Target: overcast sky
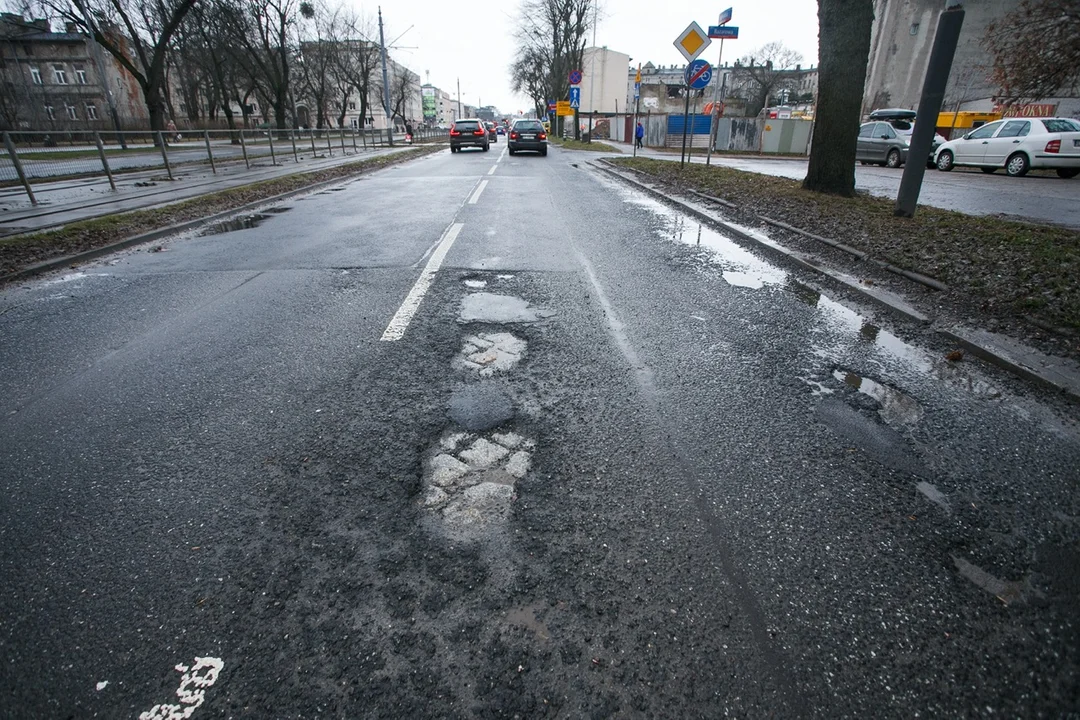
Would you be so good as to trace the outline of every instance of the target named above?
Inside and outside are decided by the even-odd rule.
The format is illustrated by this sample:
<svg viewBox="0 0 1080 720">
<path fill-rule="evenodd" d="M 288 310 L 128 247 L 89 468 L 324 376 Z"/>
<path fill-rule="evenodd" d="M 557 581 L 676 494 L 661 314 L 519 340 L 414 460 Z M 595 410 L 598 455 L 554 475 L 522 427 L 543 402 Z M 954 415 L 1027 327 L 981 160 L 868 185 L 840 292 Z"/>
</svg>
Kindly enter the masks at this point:
<svg viewBox="0 0 1080 720">
<path fill-rule="evenodd" d="M 382 7 L 388 45 L 400 35 L 392 52 L 395 58 L 419 74 L 422 82 L 429 82 L 455 96 L 456 82 L 460 77 L 463 103 L 493 105 L 506 112 L 530 109 L 528 100 L 511 92 L 508 68 L 515 53 L 514 30 L 519 24 L 519 0 L 456 1 L 452 0 L 384 0 Z M 724 42 L 724 61 L 731 61 L 770 41 L 780 41 L 803 55 L 805 65 L 817 64 L 817 0 L 776 0 L 772 2 L 716 3 L 685 0 L 602 0 L 595 44 L 631 55 L 634 63 L 651 61 L 656 65 L 682 64 L 685 60 L 672 43 L 692 20 L 706 29 L 726 7 L 734 7 L 731 25 L 739 27 L 739 40 Z M 368 0 L 350 0 L 357 9 L 375 19 L 379 3 Z M 716 63 L 720 45 L 716 41 L 701 55 L 711 63 Z"/>
</svg>

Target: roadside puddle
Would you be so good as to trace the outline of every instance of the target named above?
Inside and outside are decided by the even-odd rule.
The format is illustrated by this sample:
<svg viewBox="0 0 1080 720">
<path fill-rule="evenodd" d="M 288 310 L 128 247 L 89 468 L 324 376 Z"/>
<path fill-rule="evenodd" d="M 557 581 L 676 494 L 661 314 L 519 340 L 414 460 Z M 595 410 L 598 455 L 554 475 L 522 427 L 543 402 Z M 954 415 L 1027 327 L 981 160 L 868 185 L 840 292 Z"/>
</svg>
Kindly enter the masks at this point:
<svg viewBox="0 0 1080 720">
<path fill-rule="evenodd" d="M 207 226 L 198 233 L 200 237 L 227 233 L 257 227 L 270 216 L 264 213 L 256 213 L 237 217 L 232 219 Z"/>
<path fill-rule="evenodd" d="M 891 427 L 898 430 L 908 429 L 917 424 L 923 417 L 923 410 L 919 403 L 909 396 L 893 388 L 850 371 L 835 369 L 832 374 L 836 379 L 877 401 L 880 407 L 878 411 L 884 421 Z"/>
</svg>

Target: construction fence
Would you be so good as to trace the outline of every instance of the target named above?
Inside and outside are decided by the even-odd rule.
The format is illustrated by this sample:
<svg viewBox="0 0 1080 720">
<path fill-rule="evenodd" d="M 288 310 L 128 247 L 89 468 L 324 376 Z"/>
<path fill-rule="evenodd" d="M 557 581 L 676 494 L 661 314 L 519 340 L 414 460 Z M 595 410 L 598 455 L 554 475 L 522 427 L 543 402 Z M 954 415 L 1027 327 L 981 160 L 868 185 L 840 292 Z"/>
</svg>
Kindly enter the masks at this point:
<svg viewBox="0 0 1080 720">
<path fill-rule="evenodd" d="M 251 167 L 295 163 L 405 144 L 407 137 L 382 131 L 339 128 L 335 129 L 259 129 L 180 132 L 126 131 L 4 132 L 0 159 L 0 187 L 21 184 L 33 203 L 38 204 L 32 190 L 35 183 L 88 176 L 107 176 L 114 189 L 113 175 L 149 171 L 162 173 L 172 180 L 178 167 L 202 166 L 215 174 L 222 165 Z M 420 129 L 411 138 L 411 143 L 431 143 L 449 140 L 447 132 L 435 129 Z"/>
<path fill-rule="evenodd" d="M 753 152 L 752 153 L 809 155 L 814 121 L 799 119 L 772 119 L 752 117 L 718 117 L 716 121 L 714 151 Z M 648 147 L 675 148 L 682 146 L 684 127 L 687 132 L 687 145 L 694 148 L 708 148 L 713 118 L 704 114 L 690 114 L 684 122 L 684 114 L 647 112 L 636 115 L 636 121 L 642 124 L 644 131 L 643 143 Z M 582 131 L 588 133 L 591 127 L 593 138 L 631 144 L 634 138 L 635 114 L 585 114 L 578 116 Z"/>
</svg>

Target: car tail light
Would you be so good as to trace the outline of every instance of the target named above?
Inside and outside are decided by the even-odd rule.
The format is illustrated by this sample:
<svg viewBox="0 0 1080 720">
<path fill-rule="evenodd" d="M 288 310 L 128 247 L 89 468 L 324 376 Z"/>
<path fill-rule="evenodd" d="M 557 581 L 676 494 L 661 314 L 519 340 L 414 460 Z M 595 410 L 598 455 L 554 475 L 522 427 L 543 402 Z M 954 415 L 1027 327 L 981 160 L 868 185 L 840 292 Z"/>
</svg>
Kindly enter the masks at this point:
<svg viewBox="0 0 1080 720">
<path fill-rule="evenodd" d="M 459 136 L 461 135 L 460 131 L 456 130 L 455 128 L 451 128 L 450 133 L 451 136 Z"/>
<path fill-rule="evenodd" d="M 485 135 L 486 131 L 482 129 L 478 129 L 472 134 L 479 136 Z"/>
<path fill-rule="evenodd" d="M 1049 153 L 1059 153 L 1060 151 L 1061 142 L 1059 138 L 1048 142 L 1045 147 L 1044 152 Z"/>
<path fill-rule="evenodd" d="M 512 131 L 510 134 L 510 139 L 516 139 L 518 138 L 518 134 L 516 131 Z"/>
<path fill-rule="evenodd" d="M 546 138 L 546 133 L 542 132 L 540 132 L 537 136 L 539 140 L 545 140 Z"/>
</svg>

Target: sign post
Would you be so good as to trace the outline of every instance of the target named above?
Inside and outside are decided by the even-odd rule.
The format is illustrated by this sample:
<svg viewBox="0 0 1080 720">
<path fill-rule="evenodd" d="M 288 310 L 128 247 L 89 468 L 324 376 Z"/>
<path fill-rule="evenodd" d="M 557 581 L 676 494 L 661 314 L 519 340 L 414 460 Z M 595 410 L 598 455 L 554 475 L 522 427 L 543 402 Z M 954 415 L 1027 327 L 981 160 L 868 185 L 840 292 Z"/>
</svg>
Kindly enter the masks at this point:
<svg viewBox="0 0 1080 720">
<path fill-rule="evenodd" d="M 732 8 L 728 8 L 720 14 L 717 26 L 709 26 L 709 38 L 720 38 L 720 48 L 717 66 L 719 72 L 723 72 L 722 65 L 723 44 L 725 39 L 738 39 L 738 27 L 725 27 L 732 17 Z M 719 115 L 716 111 L 722 106 L 718 101 L 726 100 L 726 92 L 722 92 L 719 82 L 714 90 L 714 95 L 710 117 L 710 125 L 709 146 L 707 154 L 706 165 L 711 165 L 711 155 L 715 147 L 719 123 Z M 726 72 L 721 78 L 726 90 Z"/>
<path fill-rule="evenodd" d="M 697 58 L 708 46 L 711 42 L 708 36 L 696 22 L 691 22 L 687 27 L 676 39 L 673 44 L 691 65 L 687 67 L 685 95 L 683 147 L 680 162 L 681 168 L 685 161 L 686 139 L 686 123 L 689 113 L 689 103 L 692 68 Z M 706 70 L 709 64 L 704 63 Z"/>
<path fill-rule="evenodd" d="M 634 114 L 634 120 L 632 130 L 633 136 L 633 157 L 636 157 L 637 143 L 637 129 L 640 104 L 641 70 L 640 61 L 635 79 L 634 92 L 635 109 Z"/>
<path fill-rule="evenodd" d="M 684 111 L 684 124 L 682 150 L 680 162 L 680 168 L 685 164 L 687 157 L 687 139 L 689 119 L 689 111 L 691 90 L 705 88 L 711 79 L 711 68 L 706 61 L 698 59 L 692 62 L 686 69 L 685 78 L 686 85 L 685 90 L 686 101 Z"/>
</svg>

